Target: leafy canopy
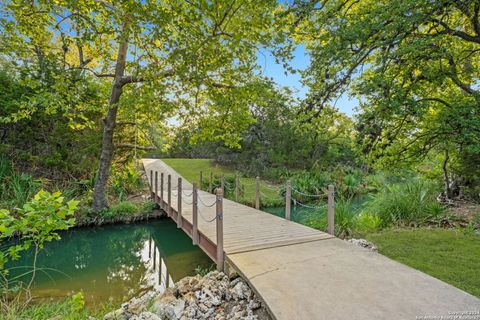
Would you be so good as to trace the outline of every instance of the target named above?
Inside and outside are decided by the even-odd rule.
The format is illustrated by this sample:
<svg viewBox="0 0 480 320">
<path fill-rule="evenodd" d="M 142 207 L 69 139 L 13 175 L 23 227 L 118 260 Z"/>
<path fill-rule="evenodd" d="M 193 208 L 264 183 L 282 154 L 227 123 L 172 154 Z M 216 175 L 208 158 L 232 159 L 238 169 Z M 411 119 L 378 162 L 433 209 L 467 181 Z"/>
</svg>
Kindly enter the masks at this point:
<svg viewBox="0 0 480 320">
<path fill-rule="evenodd" d="M 370 160 L 387 164 L 400 160 L 404 162 L 414 162 L 430 153 L 449 150 L 453 157 L 467 159 L 478 157 L 480 150 L 480 32 L 479 16 L 480 3 L 476 1 L 448 1 L 410 0 L 403 1 L 350 0 L 300 1 L 290 10 L 293 17 L 292 31 L 297 41 L 304 44 L 312 57 L 311 65 L 304 73 L 305 81 L 312 89 L 304 111 L 313 117 L 320 114 L 324 105 L 335 100 L 345 91 L 360 98 L 362 112 L 358 118 L 358 127 L 365 152 L 369 154 Z"/>
</svg>

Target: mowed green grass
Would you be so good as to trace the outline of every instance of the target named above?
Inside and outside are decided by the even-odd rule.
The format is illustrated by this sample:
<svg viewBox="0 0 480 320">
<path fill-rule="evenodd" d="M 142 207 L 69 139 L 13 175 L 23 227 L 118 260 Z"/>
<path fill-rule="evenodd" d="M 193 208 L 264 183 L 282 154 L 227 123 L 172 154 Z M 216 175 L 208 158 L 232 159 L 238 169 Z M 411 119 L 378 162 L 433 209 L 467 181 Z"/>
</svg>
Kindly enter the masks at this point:
<svg viewBox="0 0 480 320">
<path fill-rule="evenodd" d="M 190 182 L 199 182 L 200 176 L 200 171 L 202 171 L 204 181 L 209 181 L 211 172 L 215 175 L 219 176 L 223 174 L 227 177 L 234 177 L 238 174 L 240 177 L 240 182 L 243 186 L 244 193 L 241 196 L 241 202 L 249 204 L 253 204 L 255 200 L 255 177 L 247 177 L 241 176 L 240 173 L 233 169 L 215 164 L 213 160 L 209 159 L 192 159 L 170 158 L 161 160 L 174 169 Z M 284 201 L 279 193 L 281 186 L 273 186 L 266 181 L 262 181 L 260 191 L 261 189 L 261 202 L 263 206 L 274 205 L 281 205 Z M 233 190 L 234 185 L 227 186 Z"/>
<path fill-rule="evenodd" d="M 379 252 L 393 259 L 430 275 L 480 298 L 480 235 L 467 234 L 460 230 L 432 229 L 391 229 L 368 235 L 366 238 L 378 246 Z"/>
</svg>

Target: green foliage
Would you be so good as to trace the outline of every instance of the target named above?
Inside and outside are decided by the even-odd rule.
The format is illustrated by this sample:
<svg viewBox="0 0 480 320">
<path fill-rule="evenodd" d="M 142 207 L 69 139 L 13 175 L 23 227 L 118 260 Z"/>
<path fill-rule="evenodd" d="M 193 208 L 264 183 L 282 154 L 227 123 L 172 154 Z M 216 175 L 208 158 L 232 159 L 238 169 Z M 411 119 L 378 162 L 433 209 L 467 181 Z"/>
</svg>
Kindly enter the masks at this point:
<svg viewBox="0 0 480 320">
<path fill-rule="evenodd" d="M 367 192 L 367 187 L 365 181 L 367 174 L 359 170 L 349 167 L 338 166 L 327 170 L 295 171 L 291 175 L 292 187 L 303 193 L 316 195 L 325 194 L 327 185 L 332 184 L 335 188 L 335 192 L 339 197 L 346 198 L 350 198 L 355 196 L 359 196 Z M 308 202 L 310 199 L 299 194 L 295 194 L 295 197 L 302 202 Z"/>
<path fill-rule="evenodd" d="M 354 158 L 352 141 L 353 133 L 353 124 L 350 118 L 332 108 L 326 108 L 324 117 L 318 118 L 311 122 L 306 122 L 304 118 L 298 116 L 301 103 L 293 98 L 291 91 L 278 89 L 270 80 L 258 81 L 255 88 L 258 97 L 255 104 L 251 105 L 249 112 L 245 117 L 253 119 L 237 130 L 240 139 L 235 146 L 224 146 L 213 138 L 208 142 L 204 132 L 209 130 L 204 126 L 211 126 L 204 123 L 188 123 L 177 129 L 176 136 L 169 151 L 169 156 L 182 157 L 210 157 L 222 164 L 233 167 L 249 176 L 259 175 L 274 180 L 280 177 L 285 169 L 308 169 L 314 166 L 321 168 L 330 168 L 332 163 L 340 164 L 353 164 L 357 162 Z M 203 135 L 204 139 L 198 142 L 197 135 Z M 229 122 L 222 118 L 223 123 Z M 224 112 L 230 112 L 229 108 Z"/>
<path fill-rule="evenodd" d="M 477 76 L 480 70 L 480 36 L 478 26 L 479 7 L 475 1 L 457 2 L 421 0 L 389 1 L 366 0 L 357 2 L 353 1 L 333 0 L 318 5 L 308 1 L 295 3 L 287 20 L 296 22 L 291 29 L 294 39 L 305 46 L 312 59 L 310 65 L 303 73 L 305 82 L 311 89 L 303 110 L 312 117 L 323 116 L 323 109 L 346 92 L 360 100 L 360 112 L 356 121 L 358 144 L 369 161 L 379 167 L 389 168 L 393 165 L 415 166 L 425 158 L 437 155 L 442 155 L 436 161 L 437 167 L 449 152 L 446 168 L 450 177 L 460 176 L 466 186 L 477 185 L 480 169 L 478 158 L 480 154 L 480 90 Z"/>
<path fill-rule="evenodd" d="M 436 201 L 436 194 L 437 188 L 431 183 L 415 179 L 405 183 L 389 185 L 377 193 L 372 195 L 370 200 L 366 205 L 364 210 L 365 214 L 376 216 L 380 218 L 382 227 L 393 225 L 406 226 L 413 226 L 425 224 L 439 218 L 445 214 L 445 208 Z"/>
<path fill-rule="evenodd" d="M 140 171 L 136 169 L 133 164 L 127 164 L 120 168 L 114 167 L 112 170 L 111 187 L 115 196 L 121 201 L 128 195 L 140 191 L 144 186 L 144 182 L 140 174 Z"/>
<path fill-rule="evenodd" d="M 136 203 L 128 201 L 120 201 L 120 202 L 113 204 L 110 208 L 102 210 L 98 214 L 99 217 L 106 219 L 116 219 L 124 217 L 132 217 L 137 215 L 148 214 L 152 212 L 156 205 L 153 201 L 148 201 L 140 203 Z"/>
<path fill-rule="evenodd" d="M 69 302 L 72 312 L 77 312 L 77 313 L 83 310 L 85 306 L 85 300 L 82 292 L 78 292 L 72 296 Z"/>
<path fill-rule="evenodd" d="M 19 258 L 19 253 L 33 246 L 38 250 L 43 248 L 45 242 L 56 240 L 60 238 L 58 231 L 67 229 L 74 225 L 76 219 L 72 218 L 79 201 L 71 200 L 65 203 L 61 193 L 57 192 L 52 194 L 46 191 L 41 190 L 16 213 L 11 213 L 6 210 L 0 210 L 0 239 L 7 239 L 13 236 L 19 236 L 20 240 L 19 244 L 10 246 L 5 250 L 0 251 L 0 270 L 2 270 L 6 262 L 11 259 L 15 260 Z"/>
<path fill-rule="evenodd" d="M 20 207 L 38 191 L 40 183 L 29 175 L 24 173 L 20 174 L 15 171 L 10 161 L 3 155 L 0 158 L 0 202 L 4 203 L 6 207 L 13 209 Z"/>
<path fill-rule="evenodd" d="M 0 320 L 39 320 L 52 319 L 60 317 L 66 320 L 84 320 L 90 317 L 102 318 L 108 311 L 112 310 L 116 306 L 110 305 L 103 305 L 92 310 L 84 307 L 81 293 L 77 293 L 70 298 L 55 302 L 46 302 L 37 304 L 33 304 L 25 308 L 24 308 L 19 305 L 15 306 L 10 303 L 10 305 L 2 304 L 2 314 L 0 314 Z"/>
<path fill-rule="evenodd" d="M 365 212 L 361 212 L 357 217 L 356 219 L 355 226 L 355 236 L 365 236 L 365 235 L 373 233 L 381 229 L 381 224 L 382 222 L 379 216 L 370 214 Z"/>
<path fill-rule="evenodd" d="M 354 232 L 356 223 L 357 215 L 351 208 L 351 200 L 339 200 L 341 201 L 336 201 L 335 206 L 335 236 L 342 238 L 347 238 L 352 236 Z"/>
<path fill-rule="evenodd" d="M 208 267 L 198 266 L 194 270 L 196 274 L 202 276 L 202 277 L 206 275 L 210 272 L 215 270 L 215 265 L 213 264 Z"/>
<path fill-rule="evenodd" d="M 351 199 L 340 199 L 342 198 L 336 200 L 335 205 L 334 217 L 335 221 L 335 236 L 342 238 L 348 238 L 356 233 L 358 212 L 354 208 Z M 301 212 L 298 214 L 306 216 L 299 218 L 299 221 L 309 226 L 323 231 L 327 231 L 327 211 L 326 208 L 321 210 L 313 210 L 310 212 Z"/>
</svg>

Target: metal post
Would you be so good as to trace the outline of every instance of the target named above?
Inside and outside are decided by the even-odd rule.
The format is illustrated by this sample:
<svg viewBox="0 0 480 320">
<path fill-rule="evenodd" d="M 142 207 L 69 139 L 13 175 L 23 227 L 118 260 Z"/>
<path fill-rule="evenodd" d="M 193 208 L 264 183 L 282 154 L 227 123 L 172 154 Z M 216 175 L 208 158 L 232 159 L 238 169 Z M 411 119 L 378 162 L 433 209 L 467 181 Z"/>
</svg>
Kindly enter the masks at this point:
<svg viewBox="0 0 480 320">
<path fill-rule="evenodd" d="M 223 173 L 221 176 L 221 189 L 223 194 L 225 194 L 225 177 Z"/>
<path fill-rule="evenodd" d="M 164 206 L 164 174 L 162 171 L 160 179 L 161 186 L 160 184 L 160 206 L 163 210 Z"/>
<path fill-rule="evenodd" d="M 334 186 L 332 185 L 328 185 L 328 201 L 327 206 L 328 204 L 327 217 L 327 221 L 328 225 L 327 228 L 327 232 L 332 235 L 336 235 L 334 233 L 335 229 L 334 218 L 334 209 L 335 205 L 334 198 Z"/>
<path fill-rule="evenodd" d="M 208 192 L 213 193 L 212 185 L 213 181 L 213 172 L 210 172 L 210 175 L 209 188 Z"/>
<path fill-rule="evenodd" d="M 170 216 L 171 216 L 171 176 L 169 173 L 168 177 L 167 186 L 167 215 Z"/>
<path fill-rule="evenodd" d="M 221 190 L 217 190 L 216 201 L 216 229 L 217 257 L 216 262 L 218 271 L 224 271 L 224 259 L 223 236 L 223 193 Z"/>
<path fill-rule="evenodd" d="M 177 228 L 181 228 L 182 226 L 182 178 L 179 177 L 178 180 L 178 185 L 177 190 L 178 194 L 177 211 Z"/>
<path fill-rule="evenodd" d="M 256 178 L 256 194 L 255 203 L 255 207 L 258 211 L 260 208 L 260 178 L 258 175 Z"/>
<path fill-rule="evenodd" d="M 193 183 L 193 187 L 192 194 L 193 198 L 192 199 L 193 211 L 192 209 L 193 221 L 193 226 L 192 237 L 193 243 L 194 245 L 198 244 L 199 240 L 198 227 L 198 196 L 197 187 L 196 183 Z"/>
<path fill-rule="evenodd" d="M 291 212 L 291 182 L 290 180 L 291 179 L 287 180 L 286 190 L 286 194 L 285 211 L 285 219 L 290 220 Z"/>
<path fill-rule="evenodd" d="M 236 175 L 235 180 L 235 201 L 238 202 L 239 202 L 240 198 L 240 180 L 238 175 Z"/>
<path fill-rule="evenodd" d="M 200 179 L 199 183 L 200 182 L 199 186 L 199 190 L 202 190 L 203 186 L 203 173 L 204 172 L 200 171 Z"/>
<path fill-rule="evenodd" d="M 158 171 L 155 171 L 155 186 L 154 191 L 155 189 L 154 203 L 157 203 L 158 195 Z"/>
</svg>

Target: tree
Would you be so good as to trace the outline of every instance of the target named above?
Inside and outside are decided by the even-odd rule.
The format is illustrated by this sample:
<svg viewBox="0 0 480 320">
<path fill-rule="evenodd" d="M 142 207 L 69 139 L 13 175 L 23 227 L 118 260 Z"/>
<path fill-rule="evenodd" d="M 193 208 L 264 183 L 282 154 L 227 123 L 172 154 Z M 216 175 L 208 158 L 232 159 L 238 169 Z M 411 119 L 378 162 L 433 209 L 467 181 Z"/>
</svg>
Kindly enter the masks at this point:
<svg viewBox="0 0 480 320">
<path fill-rule="evenodd" d="M 358 118 L 359 137 L 370 160 L 377 164 L 408 163 L 417 162 L 433 152 L 444 154 L 445 196 L 452 196 L 449 166 L 452 159 L 472 159 L 480 155 L 480 91 L 478 75 L 480 71 L 480 1 L 449 1 L 409 0 L 405 1 L 343 0 L 329 1 L 300 1 L 291 9 L 292 21 L 292 31 L 300 41 L 305 44 L 312 58 L 311 64 L 305 72 L 305 80 L 311 88 L 309 102 L 303 110 L 314 117 L 321 113 L 324 105 L 347 91 L 360 99 L 362 112 Z"/>
<path fill-rule="evenodd" d="M 275 175 L 280 171 L 285 172 L 285 168 L 294 169 L 326 168 L 338 164 L 354 164 L 352 143 L 354 139 L 352 119 L 328 106 L 325 107 L 321 117 L 317 117 L 311 121 L 304 121 L 304 116 L 297 115 L 302 106 L 302 102 L 292 97 L 292 93 L 286 88 L 281 89 L 268 79 L 258 78 L 254 84 L 256 97 L 253 104 L 246 101 L 235 101 L 240 106 L 233 109 L 238 113 L 232 112 L 231 108 L 220 108 L 214 105 L 204 113 L 186 117 L 185 122 L 176 132 L 174 145 L 170 152 L 177 156 L 211 157 L 222 163 L 232 165 L 250 174 Z M 229 145 L 222 143 L 226 135 L 234 142 Z M 239 118 L 243 121 L 235 120 Z"/>
<path fill-rule="evenodd" d="M 277 3 L 273 0 L 245 1 L 232 0 L 227 2 L 199 0 L 185 1 L 176 0 L 158 1 L 141 1 L 137 0 L 111 1 L 94 0 L 80 1 L 65 0 L 28 2 L 20 0 L 10 0 L 5 5 L 6 14 L 2 21 L 2 38 L 12 52 L 27 51 L 41 61 L 48 56 L 52 56 L 68 70 L 77 70 L 83 75 L 88 75 L 102 80 L 111 79 L 111 90 L 105 108 L 104 126 L 99 166 L 94 189 L 93 210 L 98 211 L 108 206 L 106 188 L 115 147 L 114 139 L 116 128 L 120 123 L 117 118 L 125 109 L 133 107 L 122 102 L 121 96 L 139 94 L 137 108 L 141 114 L 152 114 L 155 119 L 169 117 L 171 110 L 175 110 L 177 100 L 193 101 L 195 92 L 202 91 L 217 97 L 233 88 L 238 91 L 249 79 L 255 67 L 255 54 L 258 46 L 269 46 L 271 38 L 268 32 Z"/>
</svg>

